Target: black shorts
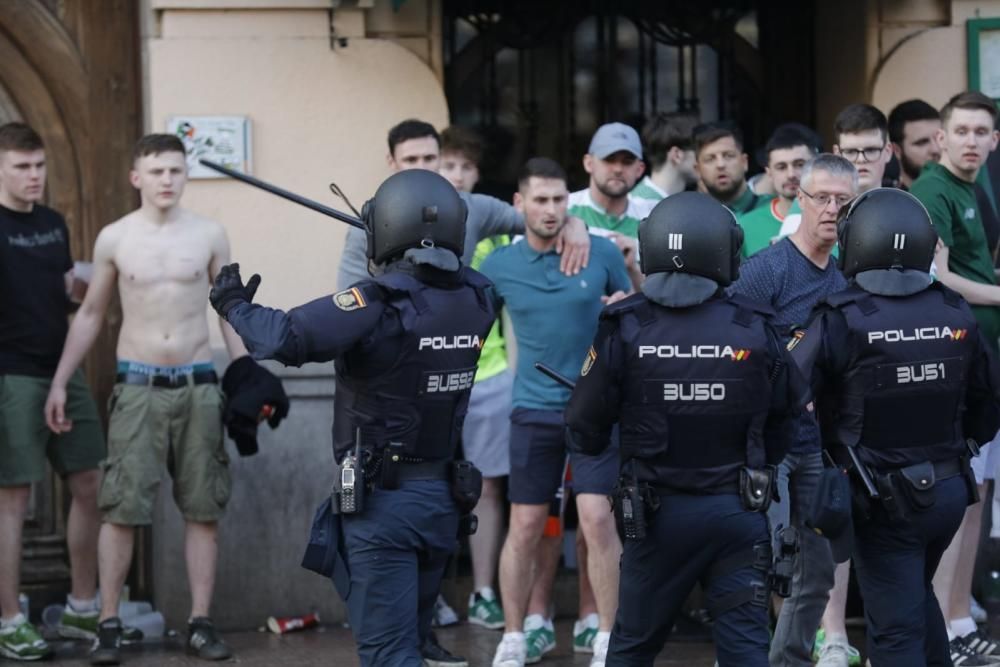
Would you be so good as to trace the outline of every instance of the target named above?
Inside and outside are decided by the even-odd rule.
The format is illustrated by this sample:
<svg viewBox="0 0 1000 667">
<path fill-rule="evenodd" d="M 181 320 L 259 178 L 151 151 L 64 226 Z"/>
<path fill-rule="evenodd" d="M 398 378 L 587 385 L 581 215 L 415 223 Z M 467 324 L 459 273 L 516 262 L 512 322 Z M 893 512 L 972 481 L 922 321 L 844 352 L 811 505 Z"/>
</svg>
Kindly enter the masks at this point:
<svg viewBox="0 0 1000 667">
<path fill-rule="evenodd" d="M 619 455 L 616 438 L 601 455 L 593 456 L 569 452 L 562 411 L 528 409 L 519 407 L 511 412 L 509 499 L 514 504 L 546 504 L 551 501 L 562 482 L 566 456 L 570 456 L 573 492 L 609 495 L 614 487 L 619 471 Z"/>
</svg>

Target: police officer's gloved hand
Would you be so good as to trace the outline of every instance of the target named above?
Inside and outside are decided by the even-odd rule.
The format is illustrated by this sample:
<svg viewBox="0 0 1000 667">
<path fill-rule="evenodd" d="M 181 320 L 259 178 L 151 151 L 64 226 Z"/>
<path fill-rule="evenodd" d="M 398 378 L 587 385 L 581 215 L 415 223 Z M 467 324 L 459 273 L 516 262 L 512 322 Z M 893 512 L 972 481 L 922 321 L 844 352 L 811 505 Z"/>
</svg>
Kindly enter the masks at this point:
<svg viewBox="0 0 1000 667">
<path fill-rule="evenodd" d="M 240 275 L 238 262 L 221 267 L 219 272 L 210 291 L 209 298 L 212 307 L 223 319 L 227 319 L 227 315 L 232 308 L 244 302 L 251 302 L 261 281 L 260 274 L 254 274 L 244 286 Z"/>
<path fill-rule="evenodd" d="M 256 436 L 258 423 L 265 417 L 273 430 L 289 412 L 289 401 L 279 378 L 247 356 L 232 361 L 222 379 L 222 388 L 226 396 L 223 421 L 230 436 L 236 443 L 241 455 L 247 456 L 257 452 Z"/>
</svg>

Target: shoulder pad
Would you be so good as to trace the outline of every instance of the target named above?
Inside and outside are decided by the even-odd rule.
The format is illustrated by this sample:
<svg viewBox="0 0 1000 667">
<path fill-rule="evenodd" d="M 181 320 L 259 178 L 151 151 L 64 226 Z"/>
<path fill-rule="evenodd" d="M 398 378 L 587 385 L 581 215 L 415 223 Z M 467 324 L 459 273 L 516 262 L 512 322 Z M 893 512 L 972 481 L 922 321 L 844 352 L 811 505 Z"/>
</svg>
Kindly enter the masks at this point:
<svg viewBox="0 0 1000 667">
<path fill-rule="evenodd" d="M 423 284 L 410 274 L 399 271 L 391 271 L 382 274 L 370 280 L 388 291 L 400 291 L 409 292 L 415 289 L 419 289 Z"/>
<path fill-rule="evenodd" d="M 492 286 L 493 284 L 487 277 L 478 271 L 467 266 L 462 267 L 462 278 L 464 282 L 470 286 L 477 288 L 486 288 Z"/>
<path fill-rule="evenodd" d="M 870 295 L 859 287 L 852 285 L 839 292 L 829 295 L 819 303 L 824 303 L 834 308 L 838 308 L 866 297 L 870 297 Z"/>
<path fill-rule="evenodd" d="M 757 301 L 738 293 L 729 294 L 727 300 L 731 303 L 737 306 L 768 317 L 772 317 L 776 315 L 775 310 L 768 304 Z"/>
<path fill-rule="evenodd" d="M 600 319 L 605 319 L 616 318 L 627 312 L 635 310 L 648 303 L 644 294 L 637 292 L 613 304 L 607 306 L 603 308 L 600 314 Z"/>
<path fill-rule="evenodd" d="M 940 292 L 945 303 L 955 308 L 960 308 L 964 298 L 957 292 L 946 286 L 938 280 L 934 280 L 928 288 Z"/>
</svg>

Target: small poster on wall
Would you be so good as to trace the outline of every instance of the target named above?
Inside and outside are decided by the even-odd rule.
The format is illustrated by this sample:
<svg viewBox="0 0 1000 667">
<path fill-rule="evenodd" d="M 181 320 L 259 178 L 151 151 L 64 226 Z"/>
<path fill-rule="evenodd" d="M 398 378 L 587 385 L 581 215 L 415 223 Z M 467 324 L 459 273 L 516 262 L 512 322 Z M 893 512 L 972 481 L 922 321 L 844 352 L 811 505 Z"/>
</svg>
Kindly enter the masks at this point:
<svg viewBox="0 0 1000 667">
<path fill-rule="evenodd" d="M 169 117 L 167 121 L 167 132 L 181 138 L 187 151 L 187 160 L 190 179 L 225 178 L 227 177 L 200 164 L 198 159 L 205 158 L 248 174 L 251 169 L 250 119 L 245 116 L 204 116 L 178 115 Z"/>
</svg>

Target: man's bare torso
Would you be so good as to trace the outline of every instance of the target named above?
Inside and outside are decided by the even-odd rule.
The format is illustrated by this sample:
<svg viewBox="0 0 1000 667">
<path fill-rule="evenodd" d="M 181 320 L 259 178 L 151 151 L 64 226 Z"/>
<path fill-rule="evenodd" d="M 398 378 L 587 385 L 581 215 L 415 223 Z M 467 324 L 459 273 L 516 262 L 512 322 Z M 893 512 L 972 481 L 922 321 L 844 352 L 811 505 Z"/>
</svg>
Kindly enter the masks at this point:
<svg viewBox="0 0 1000 667">
<path fill-rule="evenodd" d="M 180 365 L 211 360 L 207 312 L 207 296 L 221 238 L 225 236 L 219 224 L 184 210 L 177 210 L 177 218 L 164 223 L 155 223 L 145 218 L 139 210 L 115 222 L 113 263 L 117 271 L 123 318 L 117 346 L 117 358 L 155 365 Z"/>
</svg>

